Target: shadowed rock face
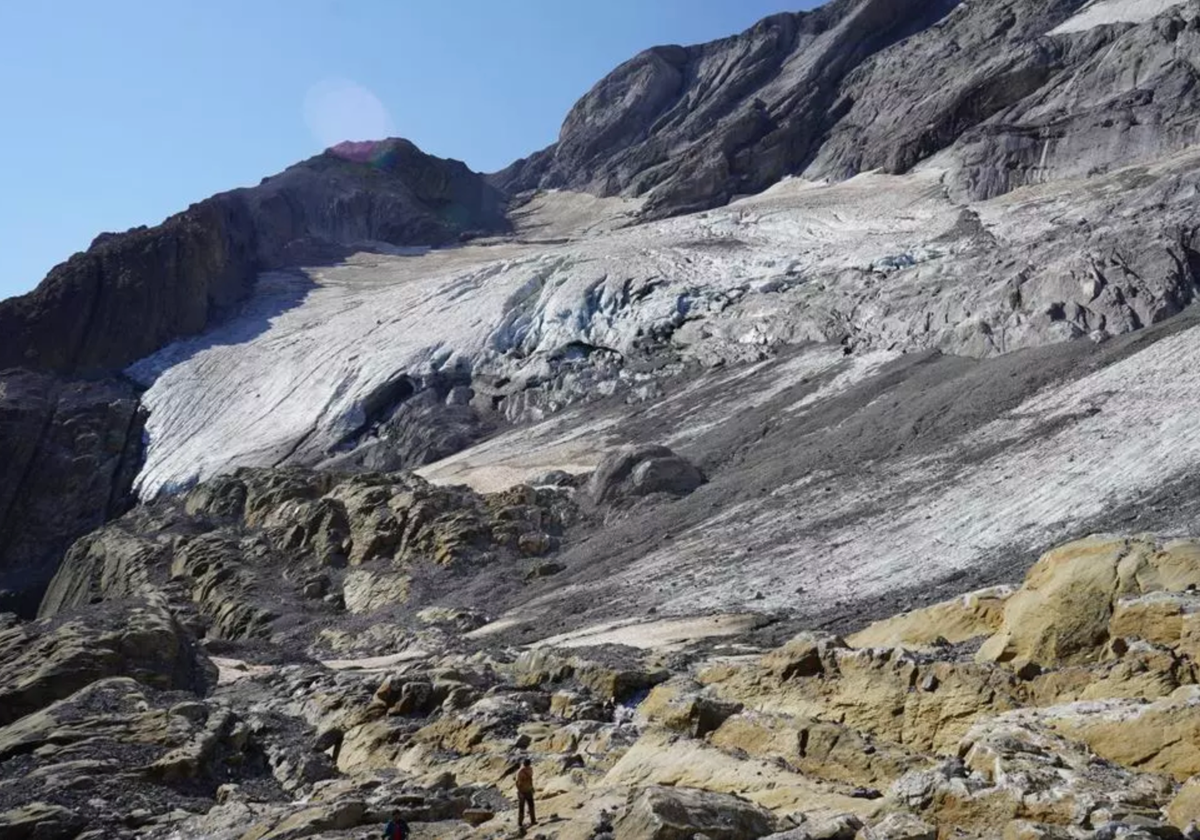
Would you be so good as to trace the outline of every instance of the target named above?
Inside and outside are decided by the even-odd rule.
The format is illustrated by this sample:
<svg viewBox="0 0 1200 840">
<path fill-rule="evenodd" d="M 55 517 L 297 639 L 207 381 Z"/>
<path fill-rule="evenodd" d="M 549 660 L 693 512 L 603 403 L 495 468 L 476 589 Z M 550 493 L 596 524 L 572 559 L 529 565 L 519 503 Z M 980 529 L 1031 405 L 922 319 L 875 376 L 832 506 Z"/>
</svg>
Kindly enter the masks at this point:
<svg viewBox="0 0 1200 840">
<path fill-rule="evenodd" d="M 0 303 L 0 368 L 20 366 L 64 374 L 115 370 L 178 336 L 202 331 L 216 313 L 248 294 L 255 273 L 254 232 L 247 206 L 232 193 L 206 200 L 152 228 L 138 228 L 121 235 L 101 234 L 86 253 L 77 254 L 54 269 L 34 292 Z"/>
<path fill-rule="evenodd" d="M 130 488 L 140 463 L 143 418 L 134 389 L 128 384 L 111 380 L 91 382 L 69 381 L 23 371 L 0 372 L 0 526 L 0 609 L 32 614 L 64 551 L 76 537 L 123 513 L 131 505 Z"/>
<path fill-rule="evenodd" d="M 1153 21 L 1092 27 L 1067 25 L 1086 0 L 1023 0 L 962 4 L 949 0 L 838 0 L 811 12 L 771 16 L 738 36 L 691 47 L 656 47 L 621 65 L 580 100 L 564 121 L 558 143 L 492 176 L 495 183 L 511 191 L 555 187 L 648 197 L 644 214 L 656 217 L 721 205 L 737 195 L 760 191 L 786 175 L 840 179 L 874 168 L 899 174 L 944 150 L 955 173 L 947 185 L 972 198 L 991 197 L 1025 184 L 1084 174 L 1182 148 L 1195 137 L 1195 68 L 1188 59 L 1197 30 L 1194 6 L 1181 5 Z"/>
<path fill-rule="evenodd" d="M 363 243 L 436 246 L 452 242 L 466 232 L 505 229 L 500 193 L 460 163 L 427 156 L 408 141 L 395 139 L 365 144 L 343 144 L 264 181 L 259 186 L 220 194 L 197 204 L 157 226 L 98 236 L 90 248 L 56 267 L 33 293 L 0 302 L 0 369 L 19 366 L 63 374 L 111 372 L 143 357 L 176 338 L 201 332 L 251 291 L 259 270 L 338 257 L 346 247 Z"/>
</svg>

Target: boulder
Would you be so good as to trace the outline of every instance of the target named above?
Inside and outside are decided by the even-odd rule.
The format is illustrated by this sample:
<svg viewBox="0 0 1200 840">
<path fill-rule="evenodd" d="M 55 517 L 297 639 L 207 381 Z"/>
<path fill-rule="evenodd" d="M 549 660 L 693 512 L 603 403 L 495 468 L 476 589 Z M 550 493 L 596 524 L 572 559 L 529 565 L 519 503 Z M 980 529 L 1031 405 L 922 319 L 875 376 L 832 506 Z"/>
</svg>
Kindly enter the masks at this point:
<svg viewBox="0 0 1200 840">
<path fill-rule="evenodd" d="M 242 840 L 298 840 L 327 832 L 343 831 L 360 825 L 366 814 L 366 804 L 359 800 L 343 800 L 307 808 L 277 821 L 260 823 L 249 828 L 242 836 Z"/>
<path fill-rule="evenodd" d="M 1193 591 L 1174 592 L 1158 591 L 1145 594 L 1122 597 L 1116 602 L 1108 633 L 1113 640 L 1140 640 L 1170 648 L 1178 653 L 1187 655 L 1194 661 L 1200 661 L 1200 593 Z"/>
<path fill-rule="evenodd" d="M 652 786 L 632 793 L 625 810 L 614 823 L 615 835 L 623 840 L 691 840 L 697 833 L 715 840 L 749 840 L 764 837 L 773 831 L 774 821 L 769 812 L 735 796 L 690 789 Z"/>
<path fill-rule="evenodd" d="M 700 738 L 719 729 L 730 717 L 742 711 L 742 704 L 724 702 L 704 694 L 702 689 L 688 681 L 673 680 L 667 683 L 656 686 L 638 708 L 640 714 L 662 726 Z"/>
<path fill-rule="evenodd" d="M 488 623 L 488 618 L 483 613 L 473 610 L 451 607 L 436 606 L 425 608 L 419 611 L 416 616 L 418 620 L 428 625 L 453 627 L 460 632 L 466 633 L 477 629 Z"/>
<path fill-rule="evenodd" d="M 1054 549 L 1042 556 L 1030 570 L 1021 588 L 1005 603 L 1003 625 L 979 650 L 978 661 L 1008 662 L 1018 667 L 1028 663 L 1043 665 L 1095 661 L 1110 637 L 1110 624 L 1120 598 L 1158 591 L 1181 592 L 1200 585 L 1200 542 L 1177 541 L 1160 544 L 1149 538 L 1129 539 L 1095 535 Z"/>
<path fill-rule="evenodd" d="M 868 828 L 864 827 L 856 835 L 856 840 L 937 840 L 938 833 L 936 828 L 913 815 L 904 813 L 892 813 Z"/>
<path fill-rule="evenodd" d="M 836 814 L 811 818 L 801 813 L 802 822 L 800 826 L 768 836 L 765 840 L 854 840 L 858 831 L 863 827 L 863 821 L 853 814 Z"/>
<path fill-rule="evenodd" d="M 620 448 L 605 455 L 589 480 L 586 489 L 587 494 L 594 504 L 611 503 L 657 493 L 681 496 L 688 495 L 704 482 L 704 476 L 695 466 L 666 447 L 655 445 L 639 445 Z"/>
</svg>

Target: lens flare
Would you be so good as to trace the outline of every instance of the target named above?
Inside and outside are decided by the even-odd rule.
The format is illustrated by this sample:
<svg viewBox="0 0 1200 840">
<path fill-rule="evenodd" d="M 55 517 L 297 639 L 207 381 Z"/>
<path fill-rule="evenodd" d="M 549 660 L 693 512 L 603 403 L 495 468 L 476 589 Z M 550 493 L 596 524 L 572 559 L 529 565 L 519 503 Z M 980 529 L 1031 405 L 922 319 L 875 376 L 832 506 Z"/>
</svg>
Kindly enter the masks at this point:
<svg viewBox="0 0 1200 840">
<path fill-rule="evenodd" d="M 313 137 L 325 149 L 344 141 L 384 139 L 394 133 L 392 121 L 385 106 L 372 92 L 352 81 L 345 79 L 326 79 L 307 90 L 304 101 L 304 119 Z"/>
</svg>

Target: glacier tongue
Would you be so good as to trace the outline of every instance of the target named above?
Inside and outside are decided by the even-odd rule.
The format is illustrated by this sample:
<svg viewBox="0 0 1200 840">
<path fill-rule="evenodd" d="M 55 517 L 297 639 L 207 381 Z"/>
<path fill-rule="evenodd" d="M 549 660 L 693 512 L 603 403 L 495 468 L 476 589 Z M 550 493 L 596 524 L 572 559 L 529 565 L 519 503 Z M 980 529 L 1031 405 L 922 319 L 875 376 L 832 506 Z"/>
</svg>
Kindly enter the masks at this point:
<svg viewBox="0 0 1200 840">
<path fill-rule="evenodd" d="M 831 189 L 795 184 L 719 211 L 575 238 L 563 244 L 510 241 L 404 256 L 362 253 L 340 265 L 262 276 L 254 299 L 234 319 L 201 336 L 175 343 L 130 367 L 129 375 L 148 387 L 144 402 L 150 412 L 147 460 L 138 482 L 139 494 L 148 498 L 237 466 L 318 461 L 361 422 L 363 399 L 400 373 L 418 379 L 458 365 L 517 381 L 544 375 L 546 358 L 578 343 L 631 355 L 646 337 L 670 338 L 685 322 L 718 318 L 734 302 L 778 293 L 799 284 L 809 272 L 863 271 L 874 261 L 911 250 L 954 225 L 955 210 L 928 190 L 934 178 L 895 179 L 895 191 L 882 193 L 907 204 L 909 215 L 889 219 L 885 208 L 862 208 L 852 198 L 875 178 Z M 543 195 L 550 216 L 560 203 L 578 205 L 576 196 Z M 748 331 L 732 342 L 768 343 L 771 333 Z M 583 226 L 603 225 L 602 216 L 584 213 Z M 829 205 L 838 196 L 822 218 L 808 214 L 810 206 Z"/>
</svg>

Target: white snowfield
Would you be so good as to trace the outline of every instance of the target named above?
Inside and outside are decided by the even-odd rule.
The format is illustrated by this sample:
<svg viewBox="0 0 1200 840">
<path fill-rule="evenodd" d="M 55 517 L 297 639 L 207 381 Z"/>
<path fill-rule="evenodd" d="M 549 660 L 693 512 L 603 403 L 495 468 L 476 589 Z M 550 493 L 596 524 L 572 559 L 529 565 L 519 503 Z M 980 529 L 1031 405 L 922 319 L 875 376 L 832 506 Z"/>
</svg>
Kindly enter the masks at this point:
<svg viewBox="0 0 1200 840">
<path fill-rule="evenodd" d="M 1170 9 L 1184 4 L 1187 0 L 1093 0 L 1075 15 L 1054 29 L 1049 34 L 1065 34 L 1086 31 L 1100 26 L 1124 23 L 1142 23 Z"/>
</svg>

